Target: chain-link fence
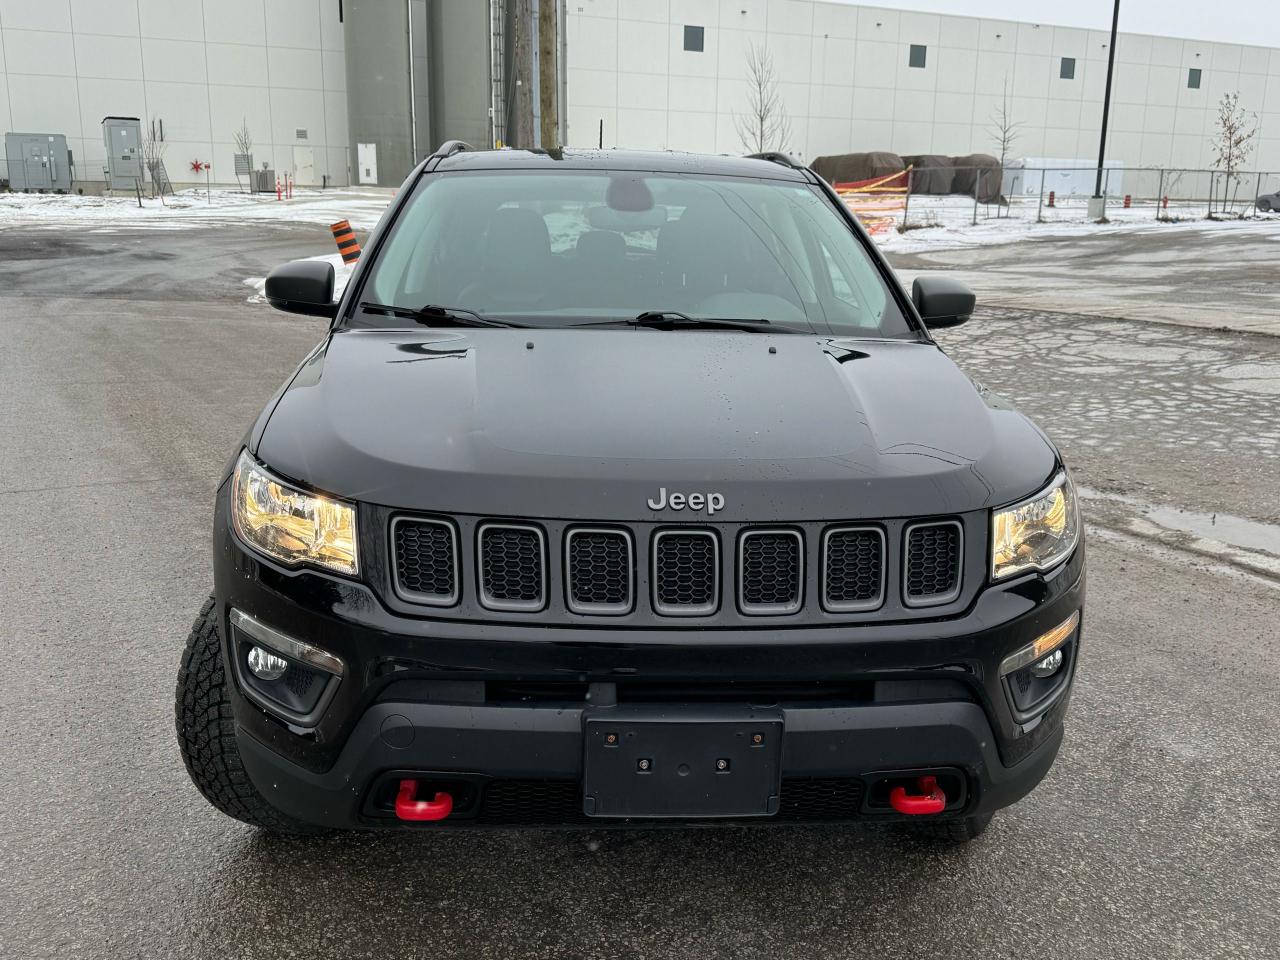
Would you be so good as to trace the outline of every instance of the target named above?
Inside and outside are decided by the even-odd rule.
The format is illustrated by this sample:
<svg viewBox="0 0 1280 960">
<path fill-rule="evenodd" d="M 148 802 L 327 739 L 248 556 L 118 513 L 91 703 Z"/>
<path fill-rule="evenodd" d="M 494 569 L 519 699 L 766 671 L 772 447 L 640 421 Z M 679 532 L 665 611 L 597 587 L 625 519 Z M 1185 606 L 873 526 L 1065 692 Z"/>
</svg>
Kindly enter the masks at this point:
<svg viewBox="0 0 1280 960">
<path fill-rule="evenodd" d="M 944 183 L 931 171 L 908 170 L 910 186 L 901 192 L 896 228 L 903 231 L 938 226 L 959 226 L 1003 219 L 1037 222 L 1089 222 L 1089 202 L 1097 188 L 1097 167 L 1056 168 L 1009 165 L 1002 172 L 999 167 L 953 167 L 951 179 Z M 1213 217 L 1230 218 L 1280 215 L 1280 172 L 1240 171 L 1229 177 L 1223 171 L 1164 168 L 1125 168 L 1114 166 L 1103 169 L 1101 186 L 1107 220 L 1180 220 Z"/>
</svg>

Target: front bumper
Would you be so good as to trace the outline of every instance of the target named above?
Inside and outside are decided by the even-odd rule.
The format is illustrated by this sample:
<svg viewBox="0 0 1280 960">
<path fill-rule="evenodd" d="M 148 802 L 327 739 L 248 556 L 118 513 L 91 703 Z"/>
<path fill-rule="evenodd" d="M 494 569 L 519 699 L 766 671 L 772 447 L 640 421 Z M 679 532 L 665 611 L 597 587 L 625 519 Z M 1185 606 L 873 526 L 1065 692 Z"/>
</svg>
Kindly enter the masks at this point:
<svg viewBox="0 0 1280 960">
<path fill-rule="evenodd" d="M 877 805 L 875 793 L 886 772 L 944 771 L 954 786 L 944 817 L 984 814 L 1019 800 L 1043 778 L 1058 751 L 1083 625 L 1070 642 L 1062 687 L 1032 715 L 1016 713 L 998 669 L 1003 658 L 1083 608 L 1084 548 L 1056 570 L 984 589 L 962 616 L 925 621 L 759 630 L 678 631 L 518 628 L 508 623 L 450 623 L 393 613 L 362 584 L 315 572 L 280 569 L 243 548 L 226 525 L 221 496 L 215 533 L 215 591 L 227 659 L 237 642 L 228 622 L 233 609 L 341 658 L 344 672 L 309 725 L 286 723 L 248 695 L 236 670 L 229 690 L 245 770 L 271 804 L 300 820 L 337 827 L 403 826 L 386 805 L 388 785 L 401 776 L 450 786 L 464 799 L 451 818 L 426 827 L 540 824 L 611 826 L 619 822 L 584 817 L 580 795 L 586 721 L 617 703 L 660 703 L 675 716 L 689 704 L 773 704 L 782 715 L 782 808 L 775 819 L 877 819 L 897 816 Z"/>
</svg>

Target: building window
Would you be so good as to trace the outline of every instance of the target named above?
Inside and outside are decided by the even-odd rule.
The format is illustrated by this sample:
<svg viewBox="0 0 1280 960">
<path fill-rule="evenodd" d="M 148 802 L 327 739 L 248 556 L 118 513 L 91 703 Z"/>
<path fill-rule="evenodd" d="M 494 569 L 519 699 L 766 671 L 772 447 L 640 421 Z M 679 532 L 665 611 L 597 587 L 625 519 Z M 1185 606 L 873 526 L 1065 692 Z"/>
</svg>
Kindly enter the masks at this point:
<svg viewBox="0 0 1280 960">
<path fill-rule="evenodd" d="M 1060 78 L 1068 80 L 1074 79 L 1076 62 L 1075 58 L 1062 57 L 1060 65 Z"/>
<path fill-rule="evenodd" d="M 926 64 L 926 53 L 927 49 L 925 45 L 911 44 L 909 50 L 909 66 L 912 68 L 925 68 Z"/>
<path fill-rule="evenodd" d="M 1190 89 L 1199 89 L 1201 85 L 1201 69 L 1197 68 L 1190 68 L 1188 73 L 1187 86 Z"/>
<path fill-rule="evenodd" d="M 704 27 L 684 25 L 684 37 L 683 50 L 693 52 L 704 52 Z"/>
</svg>

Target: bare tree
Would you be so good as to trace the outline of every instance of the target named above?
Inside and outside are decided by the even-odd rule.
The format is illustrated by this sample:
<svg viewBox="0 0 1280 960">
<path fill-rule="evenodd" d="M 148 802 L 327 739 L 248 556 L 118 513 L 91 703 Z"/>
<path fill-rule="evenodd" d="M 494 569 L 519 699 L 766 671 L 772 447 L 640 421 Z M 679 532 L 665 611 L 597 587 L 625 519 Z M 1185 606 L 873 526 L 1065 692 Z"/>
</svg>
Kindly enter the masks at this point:
<svg viewBox="0 0 1280 960">
<path fill-rule="evenodd" d="M 1239 171 L 1250 155 L 1257 130 L 1257 115 L 1245 111 L 1239 104 L 1239 92 L 1225 93 L 1220 101 L 1217 122 L 1217 130 L 1211 142 L 1216 154 L 1214 165 L 1215 169 L 1222 171 L 1221 209 L 1229 212 L 1234 208 L 1240 180 Z M 1228 202 L 1228 189 L 1231 189 L 1231 198 Z"/>
<path fill-rule="evenodd" d="M 167 180 L 167 175 L 164 165 L 164 157 L 168 144 L 163 140 L 162 123 L 153 117 L 149 125 L 145 130 L 142 145 L 143 161 L 151 182 L 153 196 L 160 196 L 163 202 L 163 193 Z M 157 137 L 158 124 L 162 135 Z"/>
<path fill-rule="evenodd" d="M 1009 81 L 1007 73 L 1004 78 L 1001 100 L 996 104 L 992 111 L 990 132 L 994 139 L 999 150 L 1000 173 L 1002 180 L 1007 161 L 1014 143 L 1018 139 L 1022 122 L 1014 119 L 1009 93 Z M 1000 189 L 1002 194 L 1003 182 Z"/>
<path fill-rule="evenodd" d="M 745 115 L 734 115 L 735 125 L 744 150 L 749 153 L 760 153 L 770 151 L 785 151 L 791 135 L 791 124 L 781 95 L 772 57 L 766 45 L 751 43 L 747 48 L 746 59 L 748 88 L 747 97 L 748 110 Z"/>
<path fill-rule="evenodd" d="M 247 124 L 247 118 L 242 118 L 242 126 L 234 133 L 234 140 L 237 150 L 237 154 L 248 157 L 247 165 L 249 169 L 249 177 L 251 178 L 250 189 L 253 189 L 252 179 L 253 175 L 252 162 L 252 154 L 253 140 Z M 236 177 L 239 184 L 240 175 L 237 170 Z"/>
</svg>

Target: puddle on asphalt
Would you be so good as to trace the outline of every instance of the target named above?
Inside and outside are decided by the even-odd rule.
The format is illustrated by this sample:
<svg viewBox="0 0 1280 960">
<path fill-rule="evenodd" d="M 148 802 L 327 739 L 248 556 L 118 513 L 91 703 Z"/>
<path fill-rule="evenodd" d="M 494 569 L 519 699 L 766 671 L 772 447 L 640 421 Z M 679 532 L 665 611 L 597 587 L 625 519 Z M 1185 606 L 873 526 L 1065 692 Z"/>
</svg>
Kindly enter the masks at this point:
<svg viewBox="0 0 1280 960">
<path fill-rule="evenodd" d="M 1082 497 L 1087 500 L 1118 502 L 1149 521 L 1168 530 L 1222 543 L 1245 550 L 1265 552 L 1280 557 L 1280 527 L 1224 513 L 1208 513 L 1154 504 L 1131 496 L 1104 493 L 1086 488 L 1078 488 Z"/>
<path fill-rule="evenodd" d="M 1207 514 L 1160 506 L 1149 506 L 1144 512 L 1147 517 L 1161 526 L 1190 533 L 1204 538 L 1217 540 L 1246 549 L 1264 551 L 1280 556 L 1280 527 L 1261 523 L 1227 514 Z"/>
</svg>

